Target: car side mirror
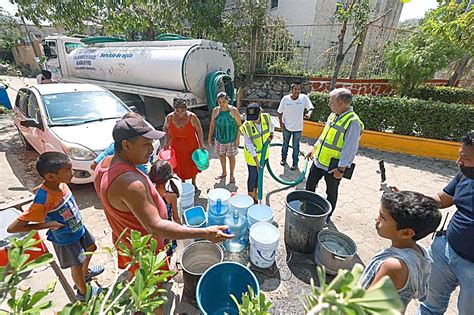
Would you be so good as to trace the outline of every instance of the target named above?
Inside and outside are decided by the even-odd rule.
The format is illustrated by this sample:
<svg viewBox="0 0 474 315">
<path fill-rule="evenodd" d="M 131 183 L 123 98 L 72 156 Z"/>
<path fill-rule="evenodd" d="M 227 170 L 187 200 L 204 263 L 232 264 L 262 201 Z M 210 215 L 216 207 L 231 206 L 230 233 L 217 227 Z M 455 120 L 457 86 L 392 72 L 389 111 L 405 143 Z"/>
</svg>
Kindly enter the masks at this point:
<svg viewBox="0 0 474 315">
<path fill-rule="evenodd" d="M 128 106 L 129 109 L 133 112 L 140 114 L 139 109 L 138 111 L 137 107 L 132 105 L 133 106 Z"/>
<path fill-rule="evenodd" d="M 36 128 L 43 129 L 43 126 L 34 119 L 32 118 L 28 118 L 20 122 L 21 125 L 25 127 L 31 127 Z"/>
</svg>

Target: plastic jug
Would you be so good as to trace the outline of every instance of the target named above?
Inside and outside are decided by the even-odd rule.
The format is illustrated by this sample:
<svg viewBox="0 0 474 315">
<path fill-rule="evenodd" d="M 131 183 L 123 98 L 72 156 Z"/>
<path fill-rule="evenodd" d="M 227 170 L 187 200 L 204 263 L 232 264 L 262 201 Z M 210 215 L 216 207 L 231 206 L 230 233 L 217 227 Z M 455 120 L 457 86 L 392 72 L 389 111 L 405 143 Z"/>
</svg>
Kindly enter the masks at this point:
<svg viewBox="0 0 474 315">
<path fill-rule="evenodd" d="M 217 203 L 217 199 L 221 199 L 222 204 L 230 205 L 229 204 L 229 202 L 231 197 L 231 193 L 227 189 L 221 188 L 214 188 L 216 189 L 211 189 L 208 193 L 208 202 L 209 208 Z"/>
<path fill-rule="evenodd" d="M 209 226 L 214 225 L 224 225 L 226 216 L 227 215 L 229 211 L 229 207 L 227 204 L 223 204 L 220 198 L 218 198 L 216 204 L 210 206 L 209 209 L 208 216 Z"/>
<path fill-rule="evenodd" d="M 246 246 L 248 241 L 246 236 L 247 234 L 247 219 L 240 215 L 238 209 L 235 209 L 227 215 L 224 223 L 229 226 L 230 232 L 231 234 L 235 234 L 233 238 L 224 242 L 224 246 L 228 252 L 239 252 L 243 250 Z"/>
</svg>

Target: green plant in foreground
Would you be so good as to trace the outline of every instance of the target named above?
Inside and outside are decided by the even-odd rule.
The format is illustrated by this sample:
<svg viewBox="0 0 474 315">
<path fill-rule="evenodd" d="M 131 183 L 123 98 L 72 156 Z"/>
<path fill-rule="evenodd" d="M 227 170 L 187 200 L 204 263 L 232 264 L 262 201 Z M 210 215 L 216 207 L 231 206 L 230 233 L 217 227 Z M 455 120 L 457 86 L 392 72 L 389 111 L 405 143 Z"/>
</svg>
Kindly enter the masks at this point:
<svg viewBox="0 0 474 315">
<path fill-rule="evenodd" d="M 98 296 L 94 296 L 85 303 L 78 302 L 66 305 L 64 309 L 57 314 L 60 315 L 91 314 L 116 314 L 123 313 L 130 314 L 137 313 L 148 314 L 153 313 L 155 309 L 163 305 L 167 300 L 163 294 L 167 291 L 162 289 L 160 284 L 165 282 L 173 275 L 173 271 L 164 271 L 159 269 L 165 265 L 166 251 L 161 251 L 156 255 L 157 241 L 150 235 L 142 236 L 140 232 L 136 231 L 131 231 L 129 240 L 132 248 L 126 247 L 123 243 L 119 243 L 120 250 L 118 254 L 130 258 L 131 260 L 126 270 L 117 274 L 111 287 L 103 290 Z M 134 277 L 126 283 L 118 281 L 128 269 L 137 264 L 139 265 Z M 118 239 L 120 240 L 123 235 L 127 231 L 123 231 L 122 235 Z"/>
<path fill-rule="evenodd" d="M 157 241 L 149 235 L 143 236 L 138 231 L 131 231 L 129 240 L 132 248 L 127 248 L 123 243 L 119 243 L 120 250 L 119 255 L 127 256 L 131 260 L 126 270 L 117 273 L 113 283 L 109 288 L 104 288 L 100 294 L 89 299 L 85 303 L 77 302 L 68 304 L 61 310 L 56 313 L 60 315 L 95 314 L 141 313 L 146 314 L 153 313 L 155 309 L 166 303 L 166 297 L 162 294 L 166 291 L 161 288 L 161 283 L 166 282 L 173 272 L 160 270 L 165 264 L 166 252 L 162 251 L 156 254 Z M 34 250 L 39 241 L 32 238 L 36 232 L 32 231 L 24 239 L 14 239 L 8 251 L 9 265 L 0 268 L 0 302 L 2 303 L 8 298 L 7 304 L 10 310 L 0 310 L 0 314 L 38 314 L 42 311 L 49 309 L 52 305 L 51 301 L 43 302 L 44 298 L 54 290 L 55 281 L 46 288 L 31 294 L 30 288 L 18 296 L 18 285 L 22 279 L 21 275 L 27 272 L 50 263 L 54 259 L 50 253 L 44 255 L 28 263 L 29 254 L 25 253 L 26 250 Z M 120 281 L 131 266 L 139 265 L 134 278 L 127 282 Z M 90 285 L 86 296 L 90 296 Z M 125 234 L 125 229 L 119 239 Z M 112 248 L 107 251 L 112 254 Z"/>
<path fill-rule="evenodd" d="M 384 277 L 372 287 L 368 289 L 363 289 L 359 281 L 364 269 L 362 265 L 356 263 L 351 271 L 347 270 L 339 270 L 338 275 L 328 284 L 326 284 L 326 275 L 324 269 L 319 267 L 317 269 L 320 287 L 315 287 L 313 279 L 311 282 L 312 294 L 306 297 L 304 303 L 307 314 L 321 314 L 326 315 L 349 314 L 354 315 L 375 314 L 398 315 L 403 311 L 404 306 L 391 280 L 388 276 Z"/>
<path fill-rule="evenodd" d="M 264 294 L 260 292 L 258 296 L 256 296 L 254 291 L 252 287 L 248 286 L 249 291 L 242 294 L 242 303 L 240 304 L 235 296 L 231 294 L 232 299 L 238 308 L 239 314 L 244 315 L 270 315 L 269 308 L 271 307 L 272 303 L 266 300 L 266 298 Z"/>
<path fill-rule="evenodd" d="M 26 251 L 40 251 L 34 246 L 42 241 L 34 239 L 35 231 L 31 231 L 27 236 L 21 239 L 13 239 L 11 243 L 11 248 L 8 249 L 8 263 L 5 267 L 0 267 L 0 305 L 7 299 L 7 304 L 10 310 L 0 309 L 0 314 L 37 314 L 44 310 L 49 309 L 52 305 L 52 301 L 42 301 L 47 295 L 54 291 L 56 280 L 49 284 L 46 289 L 37 291 L 32 293 L 30 287 L 20 295 L 18 284 L 22 281 L 25 274 L 35 269 L 43 266 L 53 261 L 52 254 L 47 253 L 31 261 L 27 261 L 30 256 Z"/>
</svg>

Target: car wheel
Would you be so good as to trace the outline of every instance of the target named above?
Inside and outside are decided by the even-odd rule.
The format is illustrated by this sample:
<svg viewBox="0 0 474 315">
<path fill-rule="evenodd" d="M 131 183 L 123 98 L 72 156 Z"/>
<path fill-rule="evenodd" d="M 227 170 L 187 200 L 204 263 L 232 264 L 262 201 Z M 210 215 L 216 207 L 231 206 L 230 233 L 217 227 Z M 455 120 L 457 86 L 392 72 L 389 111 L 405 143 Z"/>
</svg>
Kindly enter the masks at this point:
<svg viewBox="0 0 474 315">
<path fill-rule="evenodd" d="M 31 146 L 31 145 L 21 133 L 17 128 L 19 136 L 21 141 L 23 145 L 26 150 L 31 151 L 35 149 Z"/>
</svg>

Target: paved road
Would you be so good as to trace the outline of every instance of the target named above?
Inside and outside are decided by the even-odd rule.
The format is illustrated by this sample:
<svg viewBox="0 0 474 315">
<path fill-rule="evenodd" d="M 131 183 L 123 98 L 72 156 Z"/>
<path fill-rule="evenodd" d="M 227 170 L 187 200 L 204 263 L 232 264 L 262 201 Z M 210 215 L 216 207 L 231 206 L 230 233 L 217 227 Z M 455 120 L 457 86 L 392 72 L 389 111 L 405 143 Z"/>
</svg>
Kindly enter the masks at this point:
<svg viewBox="0 0 474 315">
<path fill-rule="evenodd" d="M 338 206 L 333 217 L 335 228 L 351 237 L 358 245 L 358 254 L 355 260 L 365 263 L 376 253 L 389 245 L 388 241 L 378 237 L 374 227 L 379 206 L 380 192 L 380 176 L 377 172 L 379 160 L 383 159 L 386 163 L 388 183 L 405 190 L 414 190 L 424 193 L 432 193 L 441 190 L 457 172 L 457 166 L 452 162 L 402 155 L 361 148 L 355 160 L 357 166 L 352 181 L 345 180 L 341 183 Z M 266 171 L 264 179 L 265 202 L 275 211 L 274 219 L 281 233 L 281 241 L 277 252 L 276 265 L 272 270 L 257 270 L 249 265 L 255 272 L 266 295 L 273 303 L 273 313 L 288 314 L 299 314 L 303 312 L 301 298 L 310 291 L 309 278 L 316 278 L 315 266 L 311 255 L 294 252 L 285 248 L 283 240 L 285 205 L 285 197 L 293 188 L 288 188 L 274 181 Z M 0 166 L 2 170 L 0 184 L 0 204 L 12 199 L 27 195 L 41 181 L 34 169 L 34 165 L 37 153 L 23 150 L 10 116 L 0 116 Z M 91 185 L 71 186 L 80 207 L 86 224 L 97 238 L 98 247 L 111 246 L 110 229 L 102 211 L 102 207 Z M 199 189 L 195 202 L 205 206 L 208 190 L 215 187 L 226 187 L 231 191 L 245 193 L 247 171 L 242 152 L 237 156 L 236 183 L 232 185 L 212 180 L 220 171 L 220 164 L 216 156 L 212 152 L 209 169 L 198 176 L 197 182 Z M 179 273 L 172 281 L 172 292 L 170 296 L 173 301 L 173 313 L 196 313 L 187 304 L 181 303 L 183 286 L 182 278 Z M 104 263 L 107 269 L 106 273 L 97 278 L 104 287 L 110 284 L 116 270 L 110 256 L 103 254 L 93 256 L 93 263 Z M 286 179 L 294 179 L 299 174 L 279 165 L 280 155 L 279 148 L 271 148 L 271 165 L 276 174 Z M 44 283 L 43 277 L 33 275 L 27 284 L 36 287 Z M 66 302 L 64 293 L 58 288 L 57 298 L 53 298 L 58 308 Z M 314 143 L 314 139 L 302 139 L 301 151 L 307 152 Z M 226 258 L 248 263 L 246 252 L 239 255 L 226 255 Z M 456 314 L 457 291 L 453 296 L 447 314 Z M 20 87 L 24 81 L 7 77 L 14 88 Z M 416 308 L 417 302 L 412 302 L 406 314 L 413 314 Z M 322 181 L 316 192 L 324 196 L 325 185 Z M 430 243 L 430 236 L 420 242 L 427 247 Z M 186 243 L 179 242 L 177 257 Z M 276 133 L 275 142 L 281 142 L 281 133 Z M 295 188 L 303 189 L 304 181 Z M 448 212 L 453 213 L 455 209 L 451 208 Z"/>
</svg>

